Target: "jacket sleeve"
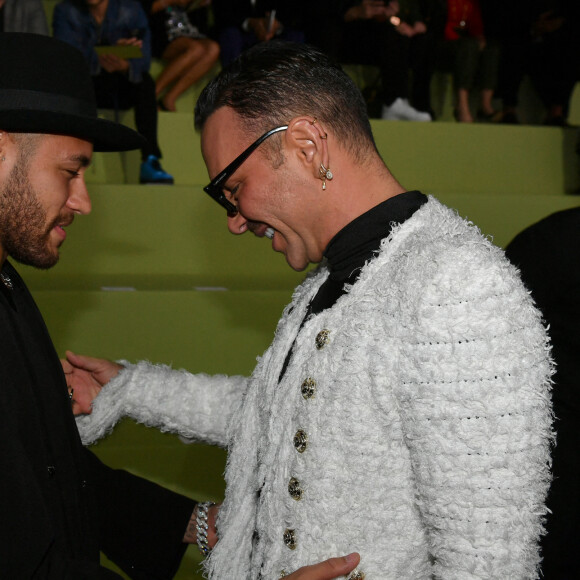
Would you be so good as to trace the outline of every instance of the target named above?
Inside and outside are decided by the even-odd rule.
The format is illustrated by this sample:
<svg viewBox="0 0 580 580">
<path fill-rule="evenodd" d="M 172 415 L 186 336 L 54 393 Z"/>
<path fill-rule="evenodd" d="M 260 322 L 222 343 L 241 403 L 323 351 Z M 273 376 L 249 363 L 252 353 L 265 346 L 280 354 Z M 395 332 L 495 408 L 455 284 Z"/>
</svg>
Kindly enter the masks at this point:
<svg viewBox="0 0 580 580">
<path fill-rule="evenodd" d="M 126 22 L 127 30 L 120 30 L 120 38 L 126 38 L 130 37 L 132 31 L 136 29 L 139 30 L 142 36 L 142 58 L 129 59 L 129 80 L 134 83 L 142 82 L 144 73 L 149 71 L 151 63 L 151 33 L 147 16 L 144 9 L 137 1 L 132 4 L 128 5 L 126 9 L 122 9 L 121 20 Z"/>
<path fill-rule="evenodd" d="M 429 282 L 423 285 L 413 323 L 407 331 L 403 351 L 403 372 L 397 390 L 406 443 L 410 453 L 418 504 L 426 530 L 436 578 L 525 579 L 537 577 L 540 558 L 538 545 L 546 512 L 545 499 L 550 480 L 550 446 L 553 438 L 550 399 L 552 367 L 547 336 L 539 314 L 516 274 L 499 249 L 483 241 L 467 244 L 468 249 L 455 247 L 431 256 Z"/>
<path fill-rule="evenodd" d="M 92 444 L 107 433 L 124 415 L 138 422 L 168 432 L 176 433 L 189 439 L 225 447 L 228 441 L 228 427 L 231 419 L 239 407 L 246 388 L 247 378 L 239 376 L 192 374 L 182 370 L 176 370 L 164 365 L 156 365 L 143 361 L 136 364 L 120 361 L 126 367 L 103 388 L 93 403 L 93 414 L 77 417 L 77 423 L 84 445 Z"/>
<path fill-rule="evenodd" d="M 98 508 L 99 540 L 101 550 L 133 580 L 159 580 L 173 578 L 176 573 L 187 546 L 183 541 L 183 536 L 197 502 L 123 470 L 112 469 L 105 465 L 90 452 L 85 450 L 90 476 L 90 483 L 94 489 Z"/>
<path fill-rule="evenodd" d="M 53 35 L 54 37 L 70 44 L 81 51 L 89 65 L 91 75 L 97 75 L 100 71 L 100 66 L 97 54 L 94 49 L 96 42 L 96 36 L 89 26 L 88 20 L 83 19 L 79 11 L 75 6 L 65 3 L 60 3 L 55 6 L 53 14 Z"/>
</svg>

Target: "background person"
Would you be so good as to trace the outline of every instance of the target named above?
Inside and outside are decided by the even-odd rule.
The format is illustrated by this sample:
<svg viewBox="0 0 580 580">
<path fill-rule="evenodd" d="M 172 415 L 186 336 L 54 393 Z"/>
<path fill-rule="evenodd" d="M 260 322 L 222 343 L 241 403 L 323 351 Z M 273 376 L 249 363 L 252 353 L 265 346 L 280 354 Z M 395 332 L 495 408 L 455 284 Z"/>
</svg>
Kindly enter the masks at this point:
<svg viewBox="0 0 580 580">
<path fill-rule="evenodd" d="M 376 65 L 380 68 L 382 108 L 381 115 L 383 119 L 392 120 L 431 121 L 430 107 L 430 81 L 434 66 L 435 42 L 436 37 L 431 27 L 434 12 L 438 6 L 436 2 L 420 2 L 416 0 L 405 0 L 385 2 L 381 0 L 344 1 L 341 12 L 343 27 L 340 55 L 341 61 Z"/>
<path fill-rule="evenodd" d="M 456 97 L 455 112 L 456 120 L 460 122 L 475 122 L 470 106 L 470 96 L 476 87 L 479 92 L 479 118 L 486 120 L 494 120 L 496 113 L 493 107 L 493 96 L 497 83 L 500 51 L 498 43 L 486 37 L 479 0 L 447 0 L 447 18 L 444 30 L 444 38 L 439 47 L 439 66 L 452 71 Z"/>
<path fill-rule="evenodd" d="M 522 282 L 503 254 L 472 225 L 433 198 L 402 187 L 377 153 L 362 94 L 346 74 L 323 54 L 308 45 L 272 42 L 251 48 L 207 86 L 196 106 L 196 124 L 201 130 L 202 152 L 212 181 L 205 189 L 228 213 L 228 229 L 235 234 L 251 232 L 282 253 L 295 271 L 322 262 L 296 290 L 280 321 L 272 343 L 250 377 L 195 374 L 145 362 L 119 364 L 67 354 L 73 386 L 80 376 L 106 385 L 95 399 L 92 413 L 77 420 L 87 443 L 103 435 L 123 415 L 208 443 L 228 446 L 225 499 L 218 516 L 219 539 L 206 564 L 210 579 L 273 577 L 338 553 L 356 550 L 362 557 L 354 578 L 537 578 L 540 557 L 538 548 L 550 476 L 548 466 L 552 436 L 549 392 L 552 370 L 546 332 Z"/>
<path fill-rule="evenodd" d="M 553 452 L 553 480 L 548 494 L 547 505 L 550 511 L 547 516 L 546 533 L 542 538 L 542 577 L 548 580 L 566 580 L 580 577 L 580 563 L 577 552 L 580 541 L 580 389 L 580 306 L 577 299 L 580 294 L 580 206 L 555 213 L 520 232 L 506 248 L 506 256 L 518 267 L 525 285 L 529 289 L 549 328 L 553 355 L 556 365 L 552 397 L 555 418 L 556 442 Z"/>
<path fill-rule="evenodd" d="M 151 39 L 146 15 L 137 0 L 64 0 L 55 7 L 53 15 L 53 28 L 54 36 L 69 43 L 82 52 L 90 66 L 98 107 L 118 110 L 134 107 L 136 129 L 145 137 L 146 142 L 141 148 L 140 183 L 150 183 L 173 184 L 173 177 L 164 171 L 160 163 L 161 153 L 158 142 L 157 127 L 157 106 L 155 94 L 155 84 L 149 73 L 151 54 Z M 98 46 L 117 46 L 137 46 L 143 55 L 139 58 L 125 58 L 114 53 L 98 54 L 94 48 Z"/>
<path fill-rule="evenodd" d="M 305 40 L 304 28 L 302 17 L 306 9 L 306 3 L 302 0 L 213 0 L 212 4 L 215 22 L 216 35 L 221 48 L 221 64 L 225 67 L 238 57 L 243 51 L 260 42 L 266 42 L 275 38 L 288 41 L 301 42 Z"/>
<path fill-rule="evenodd" d="M 192 0 L 140 0 L 148 16 L 152 35 L 152 56 L 165 60 L 165 66 L 155 82 L 155 90 L 159 107 L 163 111 L 176 111 L 176 101 L 180 95 L 210 71 L 219 58 L 219 43 L 206 37 L 191 21 L 191 13 L 186 10 L 192 4 Z M 196 8 L 207 8 L 212 0 L 201 0 Z"/>
</svg>

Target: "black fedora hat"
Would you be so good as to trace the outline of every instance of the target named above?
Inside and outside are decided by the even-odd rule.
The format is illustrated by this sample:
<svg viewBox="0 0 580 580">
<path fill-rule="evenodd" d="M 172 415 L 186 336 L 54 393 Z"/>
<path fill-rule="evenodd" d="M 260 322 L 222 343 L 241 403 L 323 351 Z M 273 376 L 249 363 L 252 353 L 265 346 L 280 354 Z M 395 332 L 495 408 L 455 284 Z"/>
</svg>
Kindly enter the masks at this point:
<svg viewBox="0 0 580 580">
<path fill-rule="evenodd" d="M 73 136 L 92 142 L 96 151 L 123 151 L 142 147 L 146 141 L 140 134 L 123 125 L 99 118 L 89 68 L 81 52 L 65 42 L 46 36 L 24 33 L 0 33 L 0 130 L 29 133 L 42 133 Z"/>
</svg>

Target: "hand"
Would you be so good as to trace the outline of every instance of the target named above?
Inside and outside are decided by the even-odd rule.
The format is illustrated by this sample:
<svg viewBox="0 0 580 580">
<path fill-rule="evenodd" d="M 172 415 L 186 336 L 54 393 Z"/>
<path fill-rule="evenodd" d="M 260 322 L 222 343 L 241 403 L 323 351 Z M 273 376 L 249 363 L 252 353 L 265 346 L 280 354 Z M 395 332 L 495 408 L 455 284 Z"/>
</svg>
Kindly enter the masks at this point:
<svg viewBox="0 0 580 580">
<path fill-rule="evenodd" d="M 211 550 L 217 544 L 218 538 L 216 527 L 216 523 L 217 517 L 221 504 L 215 504 L 208 509 L 208 543 Z M 197 542 L 197 525 L 196 520 L 197 510 L 194 509 L 183 537 L 183 543 L 196 544 Z"/>
<path fill-rule="evenodd" d="M 104 54 L 99 56 L 99 62 L 102 69 L 109 73 L 120 72 L 124 72 L 128 71 L 129 67 L 129 61 L 112 54 Z"/>
<path fill-rule="evenodd" d="M 332 580 L 348 574 L 358 565 L 360 558 L 359 553 L 353 553 L 344 557 L 332 558 L 314 565 L 302 567 L 288 576 L 285 576 L 286 580 Z"/>
<path fill-rule="evenodd" d="M 83 370 L 89 372 L 101 386 L 106 385 L 110 380 L 116 376 L 120 370 L 124 368 L 122 365 L 107 359 L 95 358 L 83 355 L 76 354 L 71 351 L 66 351 L 66 359 L 69 364 L 77 370 Z"/>
<path fill-rule="evenodd" d="M 70 351 L 66 351 L 66 360 L 61 360 L 68 387 L 74 390 L 73 397 L 73 411 L 74 415 L 83 414 L 90 414 L 92 410 L 92 403 L 102 387 L 118 374 L 123 367 L 115 362 L 104 359 L 95 358 L 76 354 Z"/>
<path fill-rule="evenodd" d="M 272 27 L 270 31 L 267 30 L 268 20 L 267 18 L 249 18 L 248 23 L 249 27 L 260 41 L 267 41 L 272 39 L 275 35 L 280 25 L 279 21 L 275 19 L 273 23 Z"/>
<path fill-rule="evenodd" d="M 400 23 L 396 28 L 397 32 L 402 35 L 405 36 L 410 37 L 414 36 L 415 32 L 413 27 L 412 27 L 408 24 L 404 22 L 400 22 Z"/>
<path fill-rule="evenodd" d="M 413 25 L 414 34 L 423 34 L 427 32 L 427 27 L 424 22 L 418 21 Z"/>
<path fill-rule="evenodd" d="M 92 403 L 94 399 L 99 393 L 102 387 L 90 373 L 82 370 L 76 369 L 66 360 L 61 360 L 62 365 L 71 399 L 72 405 L 72 410 L 74 415 L 90 414 L 92 411 Z"/>
<path fill-rule="evenodd" d="M 143 44 L 143 40 L 136 37 L 132 37 L 130 38 L 123 38 L 118 40 L 117 43 L 118 46 L 136 46 L 140 48 L 142 48 Z"/>
<path fill-rule="evenodd" d="M 348 22 L 354 20 L 364 20 L 375 19 L 383 21 L 387 19 L 387 8 L 383 0 L 363 0 L 360 4 L 351 8 L 345 13 L 344 20 Z"/>
</svg>

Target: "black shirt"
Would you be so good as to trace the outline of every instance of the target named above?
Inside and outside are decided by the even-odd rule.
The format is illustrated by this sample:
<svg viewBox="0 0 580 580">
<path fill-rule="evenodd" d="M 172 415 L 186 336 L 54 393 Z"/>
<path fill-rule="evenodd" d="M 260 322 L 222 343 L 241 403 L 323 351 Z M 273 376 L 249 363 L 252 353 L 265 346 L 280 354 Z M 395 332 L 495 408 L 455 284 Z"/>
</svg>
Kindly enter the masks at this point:
<svg viewBox="0 0 580 580">
<path fill-rule="evenodd" d="M 352 221 L 335 235 L 326 248 L 324 256 L 327 260 L 330 274 L 310 303 L 300 329 L 309 317 L 333 306 L 346 291 L 346 287 L 355 283 L 364 265 L 378 252 L 382 240 L 389 235 L 393 227 L 407 221 L 427 200 L 427 196 L 417 191 L 410 191 L 395 196 L 381 203 Z M 284 375 L 293 350 L 294 343 L 287 356 L 280 375 L 280 381 Z"/>
</svg>

